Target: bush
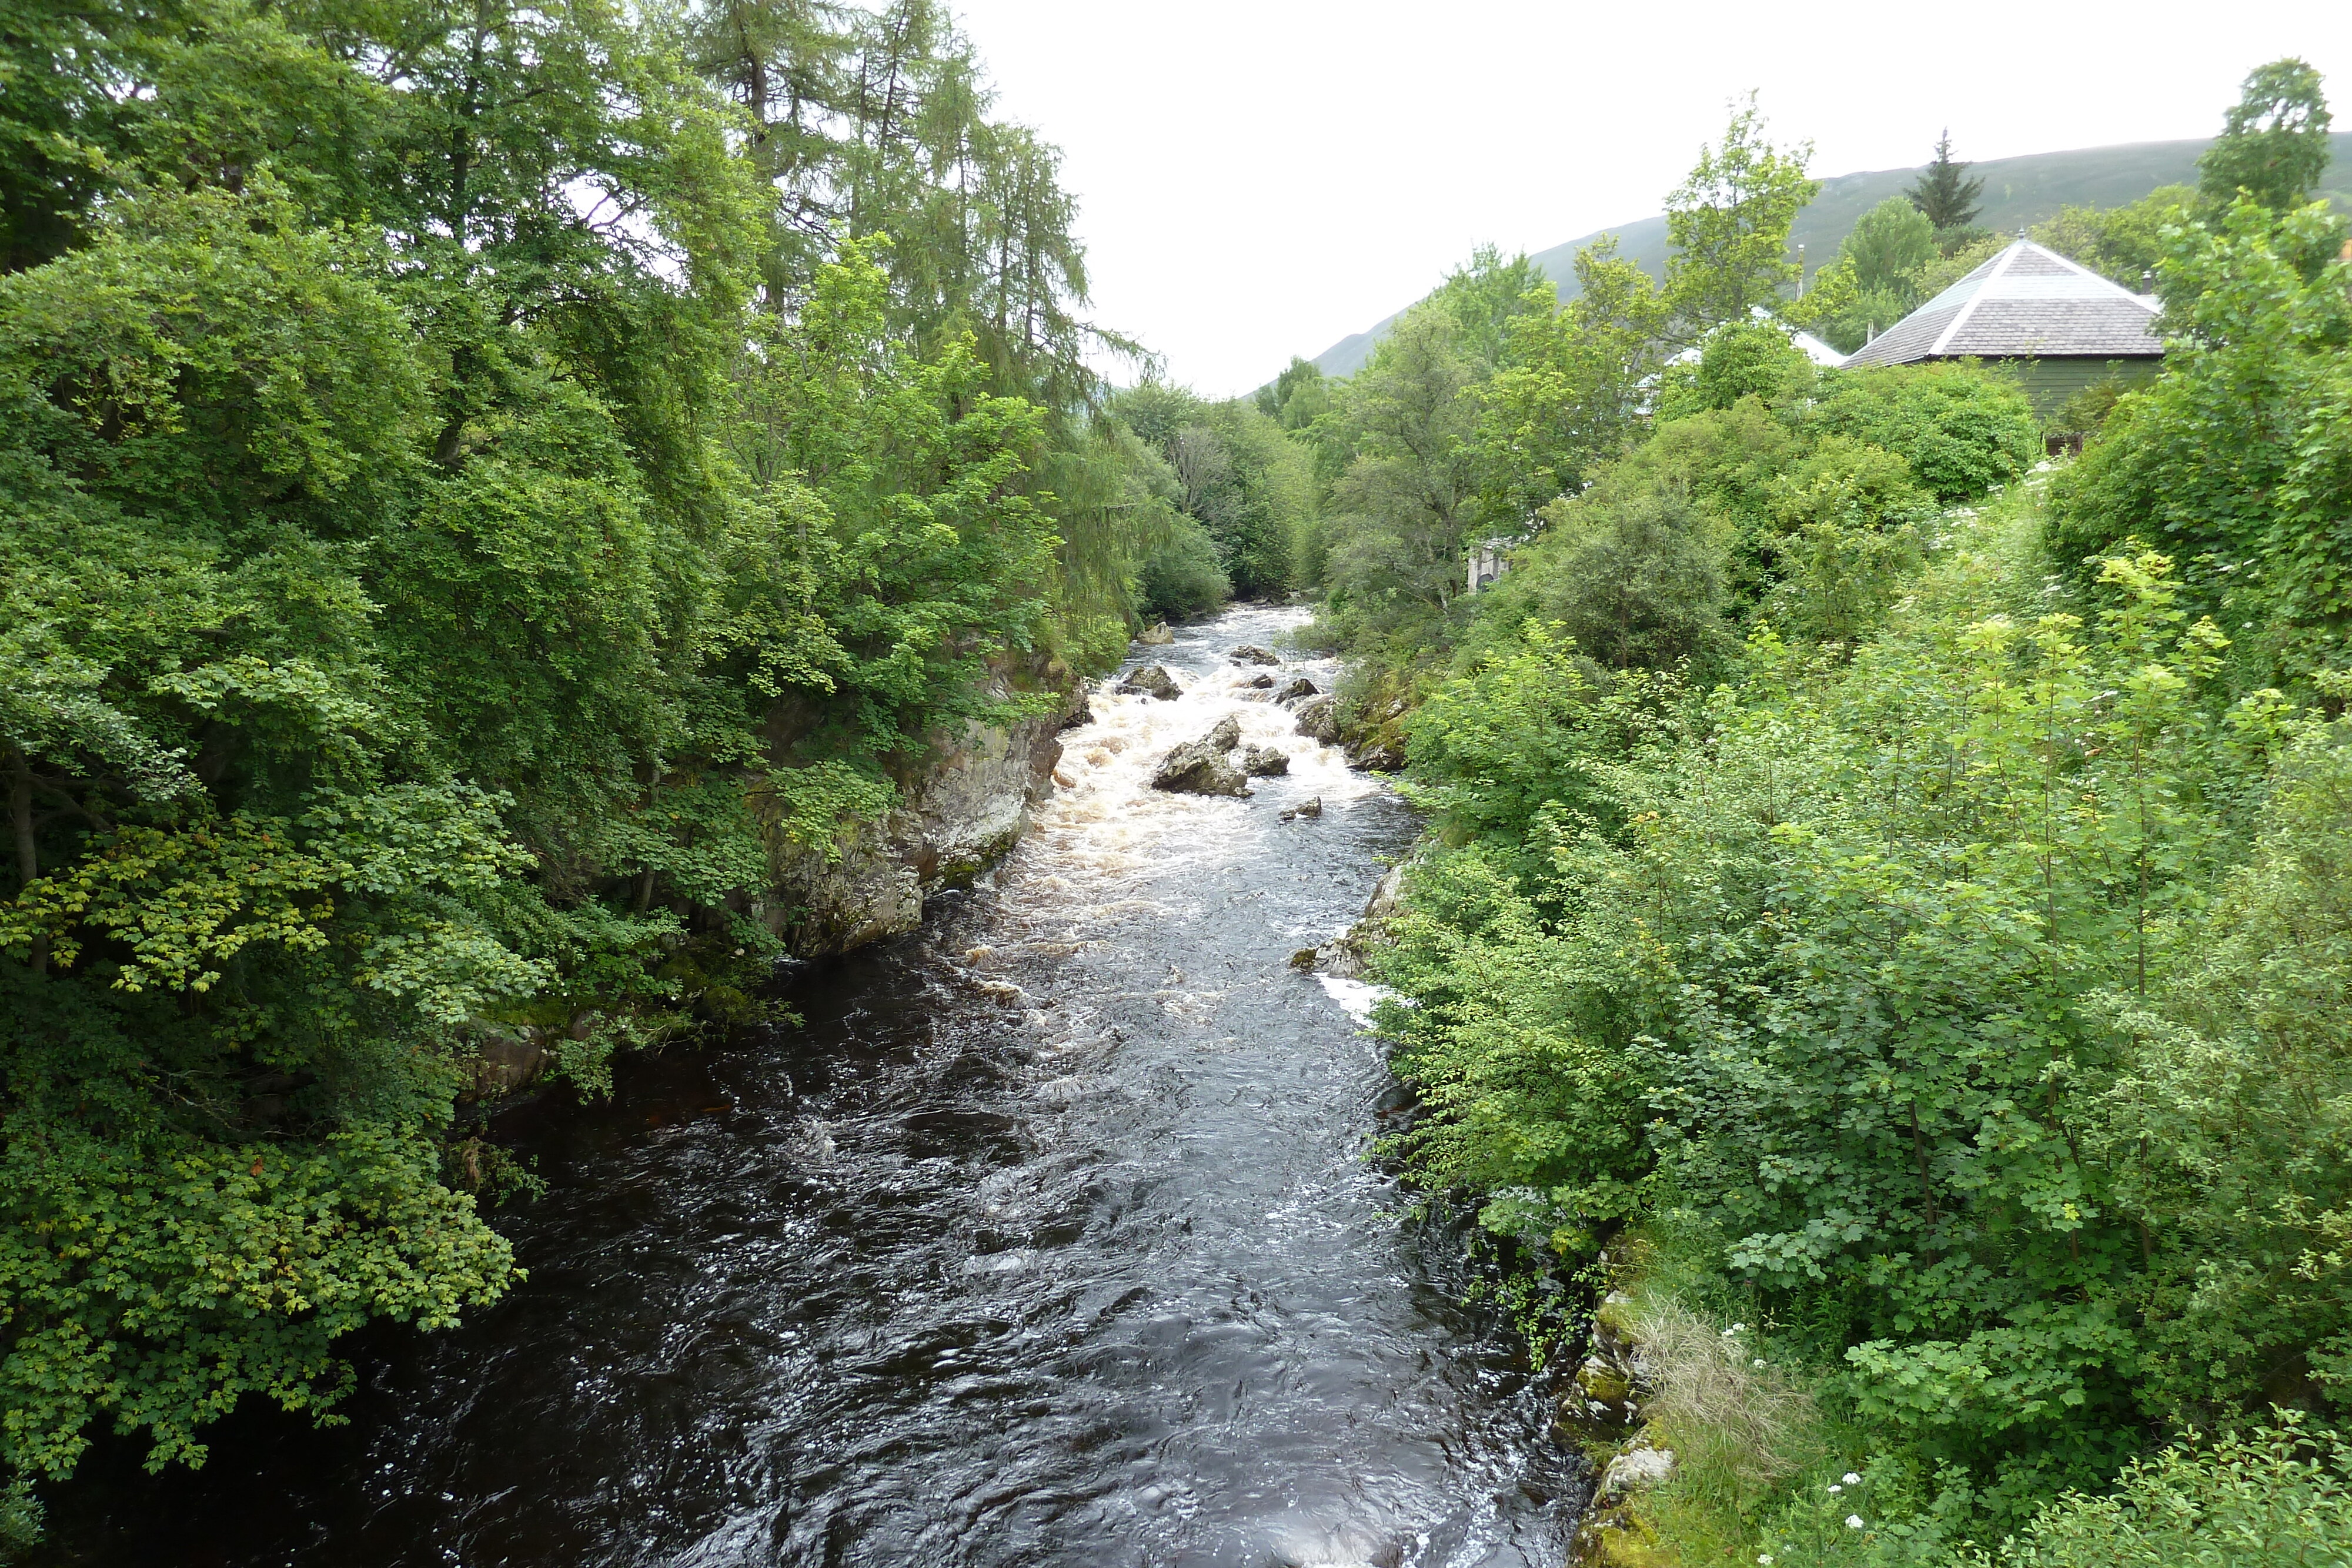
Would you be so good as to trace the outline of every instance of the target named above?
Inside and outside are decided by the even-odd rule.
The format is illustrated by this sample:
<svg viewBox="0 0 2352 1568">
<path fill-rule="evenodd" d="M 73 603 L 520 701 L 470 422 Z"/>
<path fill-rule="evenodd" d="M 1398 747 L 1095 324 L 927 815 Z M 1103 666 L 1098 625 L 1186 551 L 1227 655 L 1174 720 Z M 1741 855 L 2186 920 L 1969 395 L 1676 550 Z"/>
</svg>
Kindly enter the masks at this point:
<svg viewBox="0 0 2352 1568">
<path fill-rule="evenodd" d="M 1927 364 L 1826 372 L 1822 395 L 1808 422 L 1822 432 L 1849 436 L 1905 457 L 1920 485 L 1946 506 L 1971 498 L 2020 477 L 2041 458 L 2041 434 L 2029 400 L 2015 387 L 1968 364 Z"/>
<path fill-rule="evenodd" d="M 2292 1563 L 2305 1568 L 2352 1568 L 2352 1447 L 2338 1434 L 2309 1430 L 2299 1414 L 2286 1411 L 2269 1423 L 2210 1442 L 2179 1445 L 2127 1467 L 2111 1494 L 2067 1494 L 2043 1510 L 2021 1536 L 2006 1540 L 1995 1552 L 1973 1552 L 1960 1560 L 1969 1568 L 2263 1568 Z"/>
</svg>

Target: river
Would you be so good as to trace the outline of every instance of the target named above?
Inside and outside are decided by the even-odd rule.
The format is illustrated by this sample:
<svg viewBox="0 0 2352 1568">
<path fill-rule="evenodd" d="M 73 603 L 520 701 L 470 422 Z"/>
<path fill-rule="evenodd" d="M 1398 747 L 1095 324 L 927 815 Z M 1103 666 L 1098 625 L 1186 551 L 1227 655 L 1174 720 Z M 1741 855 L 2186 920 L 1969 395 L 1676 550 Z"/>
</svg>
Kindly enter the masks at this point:
<svg viewBox="0 0 2352 1568">
<path fill-rule="evenodd" d="M 1188 689 L 1178 702 L 1097 695 L 1094 723 L 1066 733 L 1065 779 L 1020 847 L 972 894 L 941 899 L 919 933 L 784 978 L 803 1026 L 625 1062 L 612 1101 L 579 1107 L 559 1093 L 504 1118 L 500 1135 L 536 1156 L 551 1190 L 499 1218 L 530 1277 L 503 1302 L 446 1335 L 373 1331 L 353 1344 L 362 1385 L 334 1431 L 259 1408 L 222 1424 L 205 1470 L 144 1479 L 127 1444 L 108 1445 L 52 1509 L 59 1560 L 122 1568 L 851 1565 L 1457 1568 L 1565 1563 L 1583 1487 L 1580 1464 L 1548 1432 L 1549 1402 L 1490 1315 L 1466 1307 L 1458 1236 L 1405 1219 L 1402 1195 L 1365 1155 L 1401 1098 L 1344 986 L 1291 970 L 1287 956 L 1343 929 L 1416 826 L 1391 793 L 1244 692 L 1226 648 L 1275 642 L 1298 612 L 1240 608 L 1150 651 Z M 1248 800 L 1170 796 L 1148 789 L 1150 762 L 1228 713 L 1293 762 Z M 1318 796 L 1320 819 L 1278 817 Z"/>
</svg>

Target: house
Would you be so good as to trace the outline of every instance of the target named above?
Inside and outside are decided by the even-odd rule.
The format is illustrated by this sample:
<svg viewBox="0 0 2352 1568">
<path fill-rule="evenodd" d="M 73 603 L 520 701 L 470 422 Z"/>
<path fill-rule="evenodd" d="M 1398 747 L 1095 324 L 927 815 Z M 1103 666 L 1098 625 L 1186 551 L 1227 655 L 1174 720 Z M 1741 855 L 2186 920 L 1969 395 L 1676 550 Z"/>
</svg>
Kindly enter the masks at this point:
<svg viewBox="0 0 2352 1568">
<path fill-rule="evenodd" d="M 1816 366 L 1823 368 L 1836 368 L 1846 363 L 1846 357 L 1826 342 L 1803 330 L 1797 330 L 1791 333 L 1791 344 L 1806 355 Z"/>
<path fill-rule="evenodd" d="M 2045 420 L 2079 392 L 2112 379 L 2128 383 L 2153 378 L 2165 350 L 2155 328 L 2161 306 L 2153 297 L 2137 295 L 2030 239 L 2019 239 L 1847 358 L 1847 366 L 1861 367 L 1973 358 L 2007 369 Z"/>
<path fill-rule="evenodd" d="M 1475 594 L 1493 585 L 1509 568 L 1505 551 L 1524 540 L 1517 537 L 1497 536 L 1472 545 L 1465 552 L 1467 567 L 1465 589 L 1468 593 Z"/>
</svg>

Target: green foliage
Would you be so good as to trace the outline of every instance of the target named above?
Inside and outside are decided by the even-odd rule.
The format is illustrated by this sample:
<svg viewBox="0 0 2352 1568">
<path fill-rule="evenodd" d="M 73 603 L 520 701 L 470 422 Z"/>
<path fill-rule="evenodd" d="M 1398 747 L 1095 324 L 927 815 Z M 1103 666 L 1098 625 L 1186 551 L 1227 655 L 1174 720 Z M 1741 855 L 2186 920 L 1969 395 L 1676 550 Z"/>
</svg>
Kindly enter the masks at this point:
<svg viewBox="0 0 2352 1568">
<path fill-rule="evenodd" d="M 1688 661 L 1710 669 L 1722 651 L 1726 529 L 1675 486 L 1657 484 L 1654 467 L 1629 464 L 1607 474 L 1581 495 L 1547 507 L 1543 534 L 1515 559 L 1515 569 L 1483 612 L 1492 624 L 1509 625 L 1507 616 L 1530 616 L 1557 628 L 1581 652 L 1607 668 L 1671 668 Z"/>
<path fill-rule="evenodd" d="M 2165 229 L 2188 222 L 2197 192 L 2184 184 L 2160 187 L 2137 202 L 2105 210 L 2070 204 L 2032 230 L 2032 238 L 2135 292 L 2148 292 L 2166 249 Z"/>
<path fill-rule="evenodd" d="M 1937 255 L 1937 223 L 1914 198 L 1891 197 L 1863 214 L 1840 247 L 1838 259 L 1852 262 L 1855 284 L 1863 292 L 1904 290 Z"/>
<path fill-rule="evenodd" d="M 1613 239 L 1605 239 L 1577 255 L 1578 296 L 1563 309 L 1555 309 L 1549 284 L 1533 295 L 1533 308 L 1508 322 L 1506 353 L 1491 378 L 1476 390 L 1479 410 L 1475 452 L 1483 514 L 1497 528 L 1526 528 L 1542 506 L 1578 490 L 1594 467 L 1616 455 L 1638 437 L 1643 384 L 1656 372 L 1668 307 L 1641 268 L 1616 256 Z"/>
<path fill-rule="evenodd" d="M 1944 504 L 1965 500 L 2020 478 L 2040 457 L 2039 428 L 2028 402 L 2020 391 L 1963 365 L 1926 364 L 1885 368 L 1866 375 L 1837 371 L 1823 375 L 1823 391 L 1808 421 L 1822 433 L 1850 437 L 1902 456 L 1920 486 Z"/>
<path fill-rule="evenodd" d="M 36 1527 L 31 1483 L 68 1474 L 96 1421 L 148 1437 L 152 1463 L 202 1460 L 201 1427 L 250 1394 L 325 1420 L 350 1382 L 333 1343 L 371 1318 L 442 1328 L 516 1278 L 472 1196 L 532 1186 L 493 1145 L 452 1132 L 489 1039 L 533 1038 L 580 1092 L 608 1092 L 615 1055 L 758 1007 L 747 992 L 794 912 L 772 905 L 780 860 L 834 857 L 944 731 L 1034 716 L 1059 700 L 1036 689 L 1122 651 L 1138 563 L 1175 531 L 1150 455 L 1092 416 L 1086 354 L 1117 343 L 1077 324 L 1084 278 L 1050 148 L 988 118 L 969 48 L 923 0 L 872 14 L 751 2 L 671 19 L 616 5 L 310 7 L 183 0 L 0 23 L 0 781 L 9 831 L 1 927 L 0 1450 L 10 1531 Z M 886 57 L 922 110 L 908 121 L 867 114 L 866 62 Z M 1301 489 L 1307 456 L 1262 419 L 1237 440 Z M 743 97 L 748 120 L 680 52 Z"/>
<path fill-rule="evenodd" d="M 1799 401 L 1812 391 L 1816 372 L 1811 360 L 1794 345 L 1786 329 L 1771 319 L 1752 319 L 1724 323 L 1706 336 L 1697 357 L 1669 367 L 1659 388 L 1654 416 L 1665 423 L 1698 411 L 1728 409 L 1744 398 L 1753 397 L 1770 406 Z"/>
<path fill-rule="evenodd" d="M 2328 129 L 2333 120 L 2325 101 L 2320 74 L 2305 61 L 2288 57 L 2259 67 L 2245 78 L 2240 101 L 2228 111 L 2221 134 L 2200 158 L 2200 193 L 2209 206 L 2226 208 L 2243 194 L 2276 213 L 2306 204 L 2325 172 L 2329 157 Z"/>
<path fill-rule="evenodd" d="M 2288 1563 L 2331 1568 L 2352 1563 L 2352 1447 L 2336 1436 L 2311 1431 L 2294 1411 L 2269 1424 L 2201 1442 L 2172 1447 L 2126 1468 L 2110 1494 L 2070 1493 L 2047 1507 L 2021 1536 L 2006 1540 L 1996 1552 L 1971 1552 L 1960 1559 L 1969 1568 L 2245 1568 Z"/>
<path fill-rule="evenodd" d="M 1407 314 L 1364 369 L 1349 381 L 1344 404 L 1327 423 L 1327 434 L 1350 455 L 1331 487 L 1329 509 L 1333 532 L 1326 618 L 1339 641 L 1365 650 L 1384 643 L 1402 653 L 1428 643 L 1432 622 L 1442 622 L 1462 591 L 1462 552 L 1477 518 L 1477 467 L 1473 440 L 1481 413 L 1475 393 L 1486 368 L 1475 356 L 1471 331 L 1444 300 L 1433 298 Z"/>
<path fill-rule="evenodd" d="M 1291 433 L 1306 430 L 1331 407 L 1331 388 L 1318 367 L 1312 362 L 1296 356 L 1272 383 L 1259 389 L 1253 400 L 1258 410 Z"/>
<path fill-rule="evenodd" d="M 1667 224 L 1675 254 L 1667 264 L 1664 289 L 1679 341 L 1691 341 L 1720 323 L 1746 319 L 1755 307 L 1771 308 L 1799 276 L 1798 265 L 1788 256 L 1788 233 L 1796 215 L 1819 191 L 1819 183 L 1805 176 L 1811 143 L 1782 150 L 1765 139 L 1761 116 L 1752 96 L 1737 104 L 1720 146 L 1706 146 L 1687 179 L 1667 200 Z"/>
<path fill-rule="evenodd" d="M 1198 525 L 1180 527 L 1171 538 L 1144 560 L 1139 578 L 1142 603 L 1147 612 L 1163 620 L 1181 620 L 1206 614 L 1223 604 L 1231 597 L 1234 587 L 1220 563 L 1214 542 Z"/>
<path fill-rule="evenodd" d="M 1602 1310 L 1641 1340 L 1652 1440 L 1684 1455 L 1680 1475 L 1636 1505 L 1626 1555 L 1852 1564 L 2336 1560 L 2347 1528 L 2345 1456 L 2317 1423 L 2343 1417 L 2352 1370 L 2352 741 L 2342 596 L 2352 322 L 2339 220 L 2243 196 L 2200 217 L 2167 195 L 2111 214 L 2067 214 L 2093 263 L 2118 273 L 2158 244 L 2171 354 L 2153 386 L 2120 395 L 2082 461 L 2044 480 L 2036 421 L 2016 387 L 1968 364 L 1814 373 L 1769 323 L 1733 315 L 1663 372 L 1623 446 L 1568 483 L 1522 421 L 1494 423 L 1484 496 L 1557 494 L 1498 582 L 1454 612 L 1451 671 L 1422 669 L 1405 788 L 1434 818 L 1373 967 L 1399 994 L 1378 1016 L 1428 1113 L 1396 1145 L 1419 1184 L 1465 1197 L 1517 1261 L 1499 1293 L 1540 1342 L 1574 1331 L 1555 1308 L 1569 1276 L 1634 1289 Z M 1910 247 L 1873 283 L 1926 292 L 1982 260 Z M 1820 320 L 1863 306 L 1853 256 L 1815 281 Z"/>
<path fill-rule="evenodd" d="M 2178 229 L 2162 273 L 2170 343 L 2165 377 L 2153 388 L 2121 399 L 2098 441 L 2056 487 L 2051 557 L 2064 570 L 2132 536 L 2156 542 L 2180 559 L 2189 593 L 2247 645 L 2244 681 L 2254 685 L 2341 664 L 2352 574 L 2345 531 L 2332 524 L 2352 507 L 2352 361 L 2345 350 L 2352 342 L 2352 263 L 2313 264 L 2340 249 L 2344 225 L 2319 204 L 2280 214 L 2242 200 L 2217 223 Z"/>
<path fill-rule="evenodd" d="M 1294 581 L 1293 549 L 1315 519 L 1315 497 L 1309 454 L 1254 402 L 1238 400 L 1212 404 L 1183 390 L 1149 382 L 1118 394 L 1109 404 L 1109 416 L 1134 434 L 1152 461 L 1157 486 L 1185 522 L 1168 530 L 1146 564 L 1159 613 L 1171 614 L 1175 594 L 1198 612 L 1235 591 L 1255 596 L 1280 594 Z M 1212 592 L 1198 555 L 1203 537 L 1213 548 L 1212 564 L 1228 581 L 1225 590 Z"/>
<path fill-rule="evenodd" d="M 1936 144 L 1934 160 L 1921 172 L 1906 198 L 1927 220 L 1937 235 L 1959 234 L 1969 230 L 1978 216 L 1983 180 L 1967 178 L 1968 163 L 1952 159 L 1948 130 Z"/>
</svg>

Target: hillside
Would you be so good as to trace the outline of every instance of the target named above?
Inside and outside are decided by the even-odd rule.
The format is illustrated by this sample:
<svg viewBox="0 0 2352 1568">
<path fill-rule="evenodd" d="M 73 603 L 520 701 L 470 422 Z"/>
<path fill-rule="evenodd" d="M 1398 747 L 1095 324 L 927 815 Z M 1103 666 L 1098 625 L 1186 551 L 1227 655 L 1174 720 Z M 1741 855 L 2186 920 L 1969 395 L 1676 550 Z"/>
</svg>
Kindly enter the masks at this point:
<svg viewBox="0 0 2352 1568">
<path fill-rule="evenodd" d="M 1974 164 L 1969 172 L 1985 180 L 1982 225 L 2007 232 L 2044 220 L 2067 204 L 2116 205 L 2135 200 L 2163 184 L 2195 183 L 2197 159 L 2208 144 L 2203 139 L 2136 143 L 2027 155 Z M 1791 244 L 1801 248 L 1810 265 L 1826 261 L 1863 212 L 1909 186 L 1918 169 L 1861 172 L 1825 179 L 1817 198 L 1801 214 L 1791 230 Z M 1665 217 L 1656 214 L 1568 241 L 1532 257 L 1570 298 L 1574 289 L 1572 259 L 1580 249 L 1610 232 L 1619 236 L 1621 253 L 1661 277 L 1668 251 Z M 1398 316 L 1394 314 L 1364 331 L 1349 335 L 1313 360 L 1327 375 L 1346 376 L 1360 367 Z M 2340 205 L 2352 206 L 2352 132 L 2330 137 L 2333 157 L 2322 191 Z"/>
</svg>

